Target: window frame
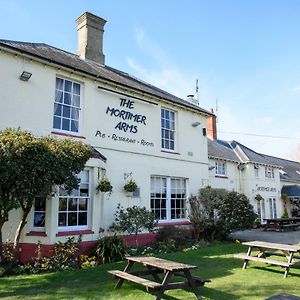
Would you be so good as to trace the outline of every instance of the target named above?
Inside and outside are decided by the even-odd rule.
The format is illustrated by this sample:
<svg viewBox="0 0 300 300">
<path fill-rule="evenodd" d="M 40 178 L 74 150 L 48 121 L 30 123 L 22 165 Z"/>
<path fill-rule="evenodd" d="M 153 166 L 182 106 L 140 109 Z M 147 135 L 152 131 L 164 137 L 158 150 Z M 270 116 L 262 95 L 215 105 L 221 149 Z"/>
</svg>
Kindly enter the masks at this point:
<svg viewBox="0 0 300 300">
<path fill-rule="evenodd" d="M 226 163 L 227 162 L 218 160 L 216 161 L 215 162 L 215 176 L 217 176 L 226 177 L 227 175 L 227 168 Z M 220 167 L 221 163 L 224 166 Z M 222 170 L 224 171 L 224 173 L 219 171 Z"/>
<path fill-rule="evenodd" d="M 265 178 L 270 179 L 275 179 L 275 169 L 272 167 L 267 167 L 266 165 L 265 170 Z"/>
<path fill-rule="evenodd" d="M 44 197 L 39 196 L 35 198 L 39 198 L 40 198 L 44 199 L 44 203 L 45 209 L 43 210 L 36 210 L 36 205 L 35 207 L 36 201 L 36 199 L 35 200 L 33 206 L 33 211 L 32 224 L 32 228 L 34 231 L 38 231 L 45 232 L 46 224 L 46 209 L 47 211 L 46 205 L 47 199 Z M 35 226 L 35 214 L 38 213 L 44 213 L 44 226 Z"/>
<path fill-rule="evenodd" d="M 67 134 L 77 135 L 79 136 L 81 131 L 82 107 L 82 102 L 83 84 L 80 82 L 73 79 L 67 78 L 63 76 L 57 75 L 55 76 L 54 91 L 53 111 L 52 118 L 52 130 L 56 132 Z M 72 119 L 72 108 L 77 109 L 78 109 L 78 131 L 73 131 L 71 130 L 72 128 L 69 130 L 62 129 L 62 120 L 64 119 L 73 120 L 77 121 L 74 119 Z M 63 102 L 57 102 L 56 99 L 56 94 L 57 90 L 62 92 L 64 96 L 64 92 L 71 94 L 71 100 L 69 101 L 73 101 L 72 100 L 73 95 L 79 96 L 79 106 L 75 106 L 71 104 L 65 104 L 63 100 L 61 101 Z M 62 110 L 61 115 L 56 117 L 60 117 L 60 124 L 60 128 L 55 128 L 54 126 L 55 108 L 55 104 L 60 105 L 62 106 Z M 63 107 L 66 106 L 70 108 L 70 117 L 68 118 L 64 118 L 63 115 Z M 65 90 L 65 81 L 68 81 L 72 83 L 72 92 L 66 91 Z M 78 84 L 80 90 L 79 95 L 73 93 L 73 86 L 74 84 Z M 57 79 L 59 79 L 63 80 L 63 90 L 58 89 L 57 86 Z"/>
<path fill-rule="evenodd" d="M 170 152 L 174 152 L 174 154 L 177 150 L 177 123 L 176 125 L 177 119 L 177 112 L 168 108 L 164 107 L 161 107 L 160 115 L 161 131 L 161 150 L 163 151 Z M 162 113 L 163 111 L 171 113 L 174 115 L 174 121 L 173 119 L 174 124 L 174 128 L 173 130 L 168 128 L 163 127 L 162 122 L 163 119 L 167 120 L 165 117 L 164 119 Z M 174 134 L 174 138 L 173 140 L 164 138 L 163 136 L 163 132 L 164 130 L 169 132 L 170 134 L 171 132 Z M 163 141 L 169 141 L 169 143 L 172 142 L 174 143 L 174 149 L 167 148 L 163 147 Z M 170 117 L 168 120 L 169 120 L 170 123 Z"/>
<path fill-rule="evenodd" d="M 188 216 L 187 199 L 188 201 L 187 192 L 188 180 L 187 178 L 179 177 L 175 177 L 159 175 L 151 175 L 150 180 L 150 209 L 155 215 L 155 210 L 159 210 L 153 207 L 152 206 L 152 200 L 157 200 L 160 198 L 152 197 L 152 194 L 151 196 L 153 190 L 152 181 L 152 179 L 156 179 L 165 180 L 166 184 L 165 186 L 166 192 L 166 197 L 160 199 L 165 199 L 166 203 L 166 218 L 164 219 L 157 219 L 157 220 L 159 224 L 175 222 L 179 222 L 188 221 Z M 184 198 L 180 198 L 184 200 L 184 206 L 183 208 L 179 208 L 180 210 L 184 209 L 186 215 L 182 218 L 172 218 L 172 210 L 176 210 L 176 203 L 174 208 L 173 206 L 172 208 L 172 199 L 175 199 L 175 204 L 178 199 L 176 198 L 172 198 L 171 191 L 172 193 L 172 180 L 182 180 L 183 182 L 183 189 L 185 196 Z M 161 217 L 161 213 L 162 207 L 160 207 L 159 212 L 160 210 L 160 215 Z"/>
<path fill-rule="evenodd" d="M 58 200 L 57 217 L 57 224 L 58 232 L 74 231 L 81 230 L 86 230 L 91 228 L 91 211 L 92 205 L 91 203 L 93 198 L 92 187 L 92 177 L 91 179 L 92 172 L 90 168 L 84 168 L 77 176 L 83 171 L 88 171 L 88 196 L 74 196 L 70 195 L 66 196 L 60 196 L 58 191 L 57 202 Z M 59 203 L 60 199 L 71 199 L 71 198 L 82 199 L 87 199 L 87 211 L 86 209 L 87 215 L 87 224 L 85 225 L 62 226 L 59 225 L 59 213 L 66 213 L 67 217 L 66 217 L 68 220 L 68 213 L 70 212 L 74 212 L 76 211 L 63 210 L 59 211 Z M 76 213 L 80 212 L 79 208 L 78 210 L 79 205 L 78 203 Z M 68 205 L 67 203 L 67 207 L 68 209 Z M 58 189 L 59 191 L 59 186 Z M 78 218 L 77 221 L 78 223 Z"/>
</svg>

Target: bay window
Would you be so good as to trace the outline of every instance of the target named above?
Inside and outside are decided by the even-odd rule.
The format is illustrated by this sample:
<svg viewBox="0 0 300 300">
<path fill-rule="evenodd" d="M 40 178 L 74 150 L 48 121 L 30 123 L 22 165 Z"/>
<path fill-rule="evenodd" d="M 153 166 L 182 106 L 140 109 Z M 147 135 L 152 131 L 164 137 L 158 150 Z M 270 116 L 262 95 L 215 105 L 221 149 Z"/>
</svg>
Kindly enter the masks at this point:
<svg viewBox="0 0 300 300">
<path fill-rule="evenodd" d="M 69 230 L 76 229 L 87 229 L 89 224 L 89 211 L 91 199 L 90 192 L 90 175 L 89 170 L 84 170 L 78 174 L 79 181 L 78 188 L 71 191 L 71 193 L 68 193 L 63 186 L 59 186 L 59 198 L 58 225 L 59 229 L 65 229 Z"/>
</svg>

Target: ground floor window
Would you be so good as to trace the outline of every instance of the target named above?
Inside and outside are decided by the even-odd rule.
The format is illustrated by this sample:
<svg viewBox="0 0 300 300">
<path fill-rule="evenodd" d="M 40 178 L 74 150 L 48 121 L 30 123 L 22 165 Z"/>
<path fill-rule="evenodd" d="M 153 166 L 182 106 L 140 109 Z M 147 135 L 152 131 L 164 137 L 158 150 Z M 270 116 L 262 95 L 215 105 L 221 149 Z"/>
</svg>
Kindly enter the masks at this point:
<svg viewBox="0 0 300 300">
<path fill-rule="evenodd" d="M 277 213 L 276 202 L 276 198 L 269 198 L 270 215 L 270 218 L 277 218 Z"/>
<path fill-rule="evenodd" d="M 59 200 L 58 223 L 58 227 L 61 229 L 72 229 L 74 228 L 79 229 L 83 229 L 88 227 L 88 221 L 90 202 L 90 175 L 89 170 L 84 170 L 78 174 L 79 182 L 78 188 L 74 190 L 69 194 L 64 188 L 63 186 L 59 187 Z"/>
<path fill-rule="evenodd" d="M 43 230 L 45 226 L 46 208 L 46 201 L 45 197 L 39 197 L 39 196 L 35 198 L 34 207 L 34 219 L 33 217 L 34 223 L 34 227 L 37 228 L 43 228 Z"/>
<path fill-rule="evenodd" d="M 162 176 L 151 176 L 151 209 L 155 216 L 157 220 L 170 220 L 183 219 L 187 218 L 186 205 L 187 198 L 186 187 L 186 179 L 182 178 L 177 178 Z"/>
<path fill-rule="evenodd" d="M 266 218 L 265 213 L 265 199 L 261 199 L 260 201 L 257 201 L 257 212 L 259 217 L 261 221 L 261 223 L 264 223 L 264 219 Z"/>
</svg>

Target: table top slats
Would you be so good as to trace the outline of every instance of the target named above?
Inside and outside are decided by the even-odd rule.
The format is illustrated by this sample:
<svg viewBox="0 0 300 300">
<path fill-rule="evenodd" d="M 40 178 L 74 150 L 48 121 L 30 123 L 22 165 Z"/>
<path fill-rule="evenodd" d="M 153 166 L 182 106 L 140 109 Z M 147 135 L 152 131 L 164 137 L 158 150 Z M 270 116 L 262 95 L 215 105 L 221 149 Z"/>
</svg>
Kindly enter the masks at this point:
<svg viewBox="0 0 300 300">
<path fill-rule="evenodd" d="M 243 242 L 242 244 L 247 246 L 263 248 L 279 250 L 285 251 L 296 252 L 300 251 L 300 244 L 296 245 L 292 245 L 284 244 L 274 243 L 259 241 L 252 241 L 250 242 Z"/>
<path fill-rule="evenodd" d="M 172 271 L 190 269 L 195 269 L 198 267 L 196 266 L 190 265 L 176 262 L 158 258 L 154 257 L 127 257 L 127 261 L 132 261 L 140 263 L 157 268 L 164 269 L 162 270 Z"/>
</svg>

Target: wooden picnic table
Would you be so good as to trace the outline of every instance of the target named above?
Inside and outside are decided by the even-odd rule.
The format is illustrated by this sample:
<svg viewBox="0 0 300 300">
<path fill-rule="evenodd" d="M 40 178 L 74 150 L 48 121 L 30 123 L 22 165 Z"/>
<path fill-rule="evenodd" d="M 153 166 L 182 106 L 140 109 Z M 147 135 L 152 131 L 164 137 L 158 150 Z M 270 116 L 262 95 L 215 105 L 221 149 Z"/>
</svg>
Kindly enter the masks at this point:
<svg viewBox="0 0 300 300">
<path fill-rule="evenodd" d="M 290 218 L 273 218 L 265 219 L 263 220 L 267 223 L 264 226 L 264 230 L 273 229 L 277 230 L 278 231 L 282 231 L 286 229 L 295 229 L 295 228 L 300 226 L 300 218 L 298 217 L 292 217 Z"/>
<path fill-rule="evenodd" d="M 252 241 L 250 242 L 244 242 L 243 244 L 249 247 L 246 255 L 244 254 L 238 254 L 234 256 L 244 260 L 243 269 L 246 269 L 249 261 L 255 261 L 264 263 L 272 265 L 276 265 L 285 268 L 284 278 L 288 277 L 289 269 L 293 266 L 300 263 L 300 260 L 295 260 L 294 254 L 300 251 L 300 244 L 296 245 L 281 244 L 259 241 Z M 286 257 L 287 261 L 282 261 L 268 258 L 270 255 Z M 256 255 L 252 255 L 252 250 L 257 248 L 260 251 Z M 280 250 L 283 254 L 270 252 L 266 250 Z"/>
<path fill-rule="evenodd" d="M 115 270 L 107 271 L 111 274 L 118 280 L 114 288 L 120 288 L 124 281 L 125 280 L 130 281 L 145 286 L 148 291 L 157 291 L 157 295 L 156 300 L 160 300 L 166 290 L 191 288 L 198 300 L 202 298 L 197 287 L 202 286 L 211 280 L 194 276 L 189 271 L 198 267 L 196 266 L 190 265 L 153 257 L 141 257 L 126 257 L 128 263 L 123 271 Z M 178 276 L 187 279 L 183 282 L 170 282 L 173 276 Z M 131 272 L 132 266 L 136 263 L 142 264 L 142 270 Z M 152 275 L 155 281 L 148 280 L 142 277 L 144 275 Z M 163 279 L 158 275 L 163 274 Z"/>
</svg>

